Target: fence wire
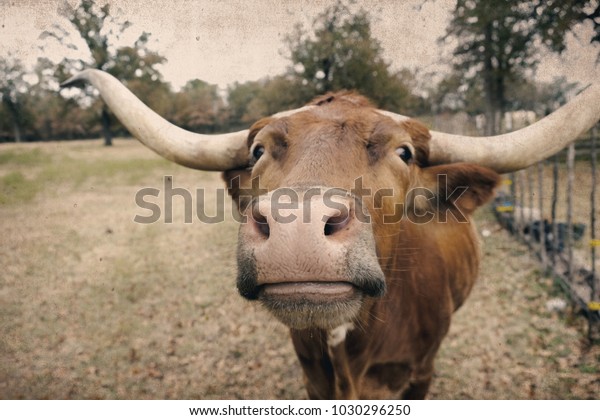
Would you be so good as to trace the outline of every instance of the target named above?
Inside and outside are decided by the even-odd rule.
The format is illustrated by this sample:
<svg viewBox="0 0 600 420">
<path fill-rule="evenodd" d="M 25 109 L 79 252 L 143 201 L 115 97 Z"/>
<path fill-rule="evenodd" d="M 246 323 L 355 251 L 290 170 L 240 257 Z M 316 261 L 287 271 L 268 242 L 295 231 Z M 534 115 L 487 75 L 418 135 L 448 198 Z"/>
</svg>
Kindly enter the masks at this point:
<svg viewBox="0 0 600 420">
<path fill-rule="evenodd" d="M 598 131 L 596 126 L 580 140 L 546 161 L 508 176 L 496 198 L 495 212 L 501 224 L 529 246 L 533 253 L 540 259 L 544 272 L 553 276 L 588 320 L 588 338 L 594 342 L 600 339 L 600 278 L 597 267 L 597 249 L 600 245 L 597 229 L 597 189 L 598 177 L 597 154 Z"/>
</svg>

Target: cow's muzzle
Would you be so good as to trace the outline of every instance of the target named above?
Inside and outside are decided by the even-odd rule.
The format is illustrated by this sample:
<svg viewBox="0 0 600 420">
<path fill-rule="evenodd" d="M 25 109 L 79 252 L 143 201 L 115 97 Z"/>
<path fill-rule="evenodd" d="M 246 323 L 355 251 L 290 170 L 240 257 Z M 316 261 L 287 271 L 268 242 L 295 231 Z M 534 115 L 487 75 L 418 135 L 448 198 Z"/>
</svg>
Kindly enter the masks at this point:
<svg viewBox="0 0 600 420">
<path fill-rule="evenodd" d="M 385 292 L 385 279 L 377 260 L 376 248 L 368 213 L 360 201 L 343 190 L 316 187 L 300 189 L 280 189 L 254 200 L 245 213 L 247 219 L 240 229 L 238 248 L 238 288 L 243 297 L 250 299 L 259 299 L 283 322 L 294 328 L 324 327 L 330 328 L 350 321 L 357 316 L 365 297 L 381 297 Z"/>
</svg>

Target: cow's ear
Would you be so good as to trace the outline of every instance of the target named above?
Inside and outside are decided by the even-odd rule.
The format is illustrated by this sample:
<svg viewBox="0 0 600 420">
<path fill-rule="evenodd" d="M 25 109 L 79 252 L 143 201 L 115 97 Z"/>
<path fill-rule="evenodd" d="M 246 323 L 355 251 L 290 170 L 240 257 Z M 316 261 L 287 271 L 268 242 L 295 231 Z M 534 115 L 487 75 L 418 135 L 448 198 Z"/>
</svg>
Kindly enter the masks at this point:
<svg viewBox="0 0 600 420">
<path fill-rule="evenodd" d="M 425 187 L 434 193 L 438 207 L 449 209 L 457 209 L 468 215 L 491 199 L 495 188 L 500 180 L 500 176 L 492 170 L 476 165 L 463 163 L 455 164 L 440 165 L 424 168 L 422 173 Z"/>
</svg>

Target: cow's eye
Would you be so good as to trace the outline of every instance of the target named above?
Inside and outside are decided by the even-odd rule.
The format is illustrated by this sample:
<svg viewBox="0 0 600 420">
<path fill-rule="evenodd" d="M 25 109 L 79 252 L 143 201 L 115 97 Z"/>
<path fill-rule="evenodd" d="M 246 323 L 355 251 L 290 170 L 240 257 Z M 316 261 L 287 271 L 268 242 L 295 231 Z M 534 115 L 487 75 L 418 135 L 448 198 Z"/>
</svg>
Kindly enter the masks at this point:
<svg viewBox="0 0 600 420">
<path fill-rule="evenodd" d="M 264 154 L 265 150 L 264 146 L 263 146 L 259 144 L 252 149 L 251 154 L 252 158 L 254 161 L 255 162 Z"/>
<path fill-rule="evenodd" d="M 405 162 L 407 163 L 412 160 L 413 154 L 411 150 L 408 146 L 401 146 L 395 150 L 395 153 Z"/>
</svg>

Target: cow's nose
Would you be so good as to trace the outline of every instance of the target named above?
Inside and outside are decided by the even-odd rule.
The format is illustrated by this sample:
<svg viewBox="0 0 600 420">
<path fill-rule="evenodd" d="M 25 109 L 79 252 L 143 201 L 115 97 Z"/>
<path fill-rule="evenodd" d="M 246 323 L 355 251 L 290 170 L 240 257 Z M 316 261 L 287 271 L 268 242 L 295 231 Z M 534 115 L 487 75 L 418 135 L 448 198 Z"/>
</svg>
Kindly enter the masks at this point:
<svg viewBox="0 0 600 420">
<path fill-rule="evenodd" d="M 255 239 L 259 241 L 267 241 L 272 234 L 277 235 L 291 236 L 291 240 L 298 241 L 304 234 L 329 239 L 341 239 L 345 232 L 351 229 L 353 223 L 357 223 L 354 209 L 355 205 L 351 198 L 340 196 L 324 200 L 320 197 L 312 197 L 302 200 L 279 200 L 270 195 L 252 203 L 249 214 L 248 223 L 255 234 Z"/>
<path fill-rule="evenodd" d="M 256 298 L 259 292 L 284 299 L 282 293 L 316 299 L 324 292 L 327 297 L 335 290 L 347 290 L 350 284 L 370 296 L 381 296 L 385 289 L 384 277 L 378 262 L 374 237 L 367 210 L 359 199 L 341 190 L 327 190 L 321 186 L 304 190 L 285 190 L 291 197 L 285 197 L 277 190 L 256 199 L 246 211 L 246 223 L 241 224 L 238 246 L 238 287 L 243 296 Z M 322 289 L 338 282 L 332 289 Z"/>
</svg>

